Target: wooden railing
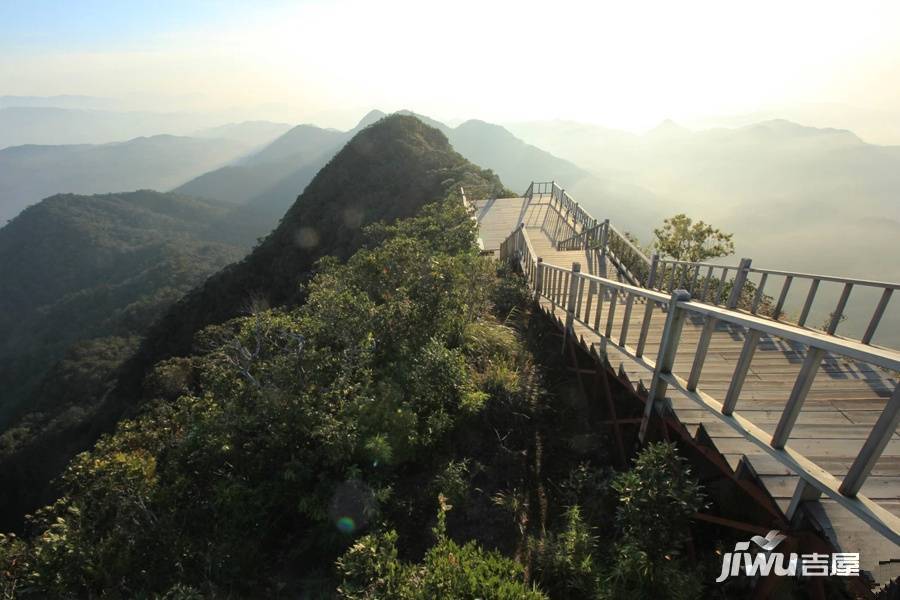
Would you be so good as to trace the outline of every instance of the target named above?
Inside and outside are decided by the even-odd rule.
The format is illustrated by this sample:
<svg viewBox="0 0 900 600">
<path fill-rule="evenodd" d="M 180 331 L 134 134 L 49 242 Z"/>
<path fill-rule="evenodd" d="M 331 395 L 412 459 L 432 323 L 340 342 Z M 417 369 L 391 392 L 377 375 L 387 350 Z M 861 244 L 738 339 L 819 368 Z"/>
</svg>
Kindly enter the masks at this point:
<svg viewBox="0 0 900 600">
<path fill-rule="evenodd" d="M 645 280 L 648 288 L 663 290 L 686 289 L 699 301 L 744 310 L 752 314 L 792 323 L 800 327 L 806 327 L 814 305 L 822 296 L 820 288 L 822 282 L 839 285 L 840 292 L 820 329 L 828 335 L 836 335 L 839 325 L 846 319 L 852 292 L 856 289 L 868 289 L 879 298 L 863 322 L 854 323 L 862 333 L 856 340 L 866 345 L 871 344 L 895 290 L 900 289 L 900 283 L 895 283 L 826 275 L 767 269 L 753 268 L 750 259 L 745 258 L 737 265 L 729 265 L 661 259 L 653 257 L 651 267 L 651 275 Z M 807 283 L 805 299 L 796 318 L 792 320 L 784 313 L 789 292 L 800 282 Z M 775 288 L 777 295 L 766 295 L 767 289 L 778 278 L 781 284 Z"/>
<path fill-rule="evenodd" d="M 553 181 L 548 182 L 532 182 L 523 196 L 531 203 L 536 194 L 541 200 L 545 196 L 549 196 L 549 203 L 556 211 L 560 218 L 560 223 L 568 224 L 568 228 L 559 228 L 555 229 L 557 237 L 553 238 L 554 242 L 577 235 L 587 229 L 594 228 L 598 225 L 598 221 L 580 207 L 578 203 L 562 188 Z"/>
<path fill-rule="evenodd" d="M 619 271 L 628 282 L 634 285 L 640 285 L 648 280 L 651 266 L 651 260 L 624 235 L 615 228 L 609 224 L 609 233 L 607 237 L 605 251 Z"/>
<path fill-rule="evenodd" d="M 569 196 L 557 183 L 551 182 L 532 182 L 524 196 L 530 200 L 536 195 L 540 198 L 548 196 L 551 210 L 546 211 L 542 228 L 559 250 L 595 249 L 603 266 L 608 258 L 628 283 L 668 292 L 684 288 L 698 301 L 745 311 L 755 315 L 806 327 L 815 303 L 832 301 L 819 291 L 822 282 L 841 286 L 840 292 L 833 294 L 833 309 L 828 312 L 820 329 L 828 335 L 834 335 L 853 309 L 854 316 L 842 329 L 856 329 L 857 336 L 843 336 L 871 345 L 895 290 L 900 289 L 900 284 L 836 276 L 757 268 L 751 266 L 751 259 L 745 258 L 736 265 L 728 265 L 667 259 L 654 255 L 649 256 L 606 220 L 598 221 Z M 788 294 L 800 281 L 808 282 L 806 297 L 795 319 L 786 314 Z M 864 304 L 866 300 L 854 296 L 855 304 L 851 306 L 851 292 L 863 288 L 878 296 L 867 313 Z M 781 285 L 774 296 L 765 293 L 779 277 Z M 864 312 L 866 321 L 859 319 Z"/>
<path fill-rule="evenodd" d="M 474 205 L 470 199 L 464 186 L 460 186 L 459 190 L 463 206 L 473 221 L 477 221 L 477 211 Z M 485 250 L 483 239 L 479 236 L 476 242 L 482 252 Z"/>
<path fill-rule="evenodd" d="M 499 258 L 513 261 L 520 266 L 537 300 L 545 299 L 553 310 L 565 310 L 565 335 L 574 335 L 574 321 L 578 321 L 598 335 L 603 344 L 611 344 L 652 374 L 641 432 L 642 440 L 653 410 L 661 410 L 668 387 L 672 386 L 707 410 L 718 414 L 721 420 L 795 472 L 800 478 L 789 512 L 793 511 L 800 500 L 825 494 L 851 511 L 896 544 L 900 544 L 900 518 L 859 492 L 900 422 L 900 386 L 896 387 L 847 474 L 841 481 L 789 446 L 789 438 L 823 359 L 828 355 L 868 364 L 892 372 L 900 371 L 900 353 L 724 307 L 692 300 L 689 291 L 677 288 L 672 294 L 582 273 L 578 262 L 569 268 L 545 263 L 535 253 L 524 228 L 520 226 L 502 244 Z M 804 362 L 772 436 L 740 415 L 738 408 L 741 390 L 758 344 L 763 335 L 806 347 Z M 725 397 L 718 400 L 697 387 L 713 334 L 721 322 L 744 332 L 744 343 Z M 673 373 L 676 352 L 682 340 L 682 327 L 687 317 L 704 322 L 689 373 Z M 652 318 L 665 314 L 665 324 L 658 339 L 650 340 Z M 631 332 L 631 315 L 636 304 L 644 308 L 638 331 Z M 659 346 L 655 361 L 645 356 L 645 350 L 651 342 Z M 621 309 L 622 319 L 618 331 L 614 331 L 614 318 Z"/>
</svg>

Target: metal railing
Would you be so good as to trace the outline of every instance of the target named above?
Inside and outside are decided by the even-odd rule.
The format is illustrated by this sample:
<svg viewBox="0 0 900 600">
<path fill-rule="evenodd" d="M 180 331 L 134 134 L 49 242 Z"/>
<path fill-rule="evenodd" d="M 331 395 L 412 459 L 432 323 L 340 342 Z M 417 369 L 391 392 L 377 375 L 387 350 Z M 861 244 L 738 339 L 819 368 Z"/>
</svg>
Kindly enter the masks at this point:
<svg viewBox="0 0 900 600">
<path fill-rule="evenodd" d="M 894 372 L 900 371 L 900 353 L 731 309 L 692 300 L 689 292 L 678 288 L 672 294 L 582 273 L 577 262 L 570 269 L 546 263 L 536 256 L 525 229 L 519 226 L 501 246 L 500 258 L 514 261 L 519 264 L 537 300 L 546 299 L 554 311 L 560 307 L 566 314 L 566 335 L 574 335 L 574 321 L 579 321 L 601 337 L 602 344 L 611 343 L 653 375 L 641 430 L 642 440 L 653 409 L 660 407 L 670 385 L 693 400 L 795 472 L 800 478 L 789 512 L 812 490 L 815 497 L 824 493 L 851 511 L 893 542 L 900 545 L 900 518 L 859 492 L 900 423 L 900 385 L 896 387 L 842 482 L 789 446 L 790 436 L 822 361 L 829 355 L 867 364 Z M 758 344 L 764 335 L 806 347 L 804 360 L 773 434 L 768 434 L 737 412 L 741 391 Z M 726 324 L 744 331 L 744 343 L 725 397 L 720 400 L 704 392 L 698 385 L 713 334 L 719 324 Z M 682 340 L 682 328 L 687 317 L 702 321 L 703 326 L 687 378 L 673 372 L 676 353 Z M 643 311 L 636 342 L 631 344 L 631 317 L 634 306 L 642 303 Z M 651 320 L 662 313 L 666 322 L 657 339 L 651 340 Z M 659 345 L 655 362 L 644 356 L 650 342 Z M 622 316 L 618 331 L 614 331 L 615 315 L 620 309 Z"/>
</svg>

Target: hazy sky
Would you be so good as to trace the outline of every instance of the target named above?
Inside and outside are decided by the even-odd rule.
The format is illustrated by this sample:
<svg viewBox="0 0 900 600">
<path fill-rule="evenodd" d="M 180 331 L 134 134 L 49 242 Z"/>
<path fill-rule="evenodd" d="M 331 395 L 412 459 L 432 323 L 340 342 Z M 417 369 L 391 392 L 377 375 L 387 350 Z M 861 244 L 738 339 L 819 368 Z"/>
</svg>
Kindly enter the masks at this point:
<svg viewBox="0 0 900 600">
<path fill-rule="evenodd" d="M 625 128 L 646 128 L 667 117 L 689 121 L 705 115 L 735 114 L 805 103 L 834 103 L 893 115 L 900 102 L 900 1 L 661 1 L 571 2 L 566 0 L 501 2 L 462 0 L 447 2 L 376 0 L 287 1 L 93 0 L 0 0 L 0 95 L 42 95 L 75 94 L 125 99 L 130 107 L 169 109 L 247 109 L 255 117 L 299 120 L 315 116 L 342 126 L 368 108 L 411 109 L 446 119 L 476 117 L 496 121 L 554 118 L 589 121 Z"/>
</svg>

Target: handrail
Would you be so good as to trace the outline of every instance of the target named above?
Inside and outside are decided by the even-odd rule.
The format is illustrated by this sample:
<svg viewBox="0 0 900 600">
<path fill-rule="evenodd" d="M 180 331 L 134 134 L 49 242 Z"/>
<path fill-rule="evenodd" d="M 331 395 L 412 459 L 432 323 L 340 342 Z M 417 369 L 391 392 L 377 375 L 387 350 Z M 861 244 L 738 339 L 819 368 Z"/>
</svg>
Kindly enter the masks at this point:
<svg viewBox="0 0 900 600">
<path fill-rule="evenodd" d="M 463 205 L 468 211 L 473 212 L 475 210 L 474 206 L 468 199 L 465 191 L 464 186 L 460 186 L 459 190 L 461 195 Z"/>
<path fill-rule="evenodd" d="M 632 283 L 638 285 L 644 283 L 649 280 L 652 266 L 651 260 L 622 234 L 616 229 L 610 225 L 606 242 L 607 246 L 606 252 L 621 273 Z"/>
<path fill-rule="evenodd" d="M 469 215 L 471 219 L 477 223 L 477 210 L 472 202 L 468 198 L 464 186 L 460 185 L 459 189 L 463 206 Z M 484 242 L 481 236 L 478 236 L 476 242 L 481 252 L 485 252 Z"/>
<path fill-rule="evenodd" d="M 659 258 L 652 282 L 657 289 L 685 288 L 702 301 L 720 305 L 723 300 L 722 296 L 729 272 L 734 272 L 736 276 L 732 286 L 729 303 L 731 308 L 739 308 L 780 321 L 785 321 L 784 308 L 790 291 L 797 280 L 809 280 L 807 294 L 795 324 L 805 328 L 813 306 L 819 294 L 820 283 L 825 282 L 841 284 L 843 288 L 823 328 L 827 334 L 834 335 L 845 316 L 850 296 L 854 288 L 872 288 L 882 292 L 859 341 L 864 344 L 871 344 L 882 318 L 895 290 L 900 289 L 900 283 L 896 283 L 856 278 L 751 267 L 749 258 L 743 265 L 728 265 Z M 775 276 L 784 278 L 776 300 L 765 295 L 766 286 Z M 743 287 L 749 284 L 752 295 L 741 302 Z M 760 276 L 755 282 L 750 277 L 751 273 Z M 698 296 L 698 287 L 702 282 L 703 287 Z"/>
<path fill-rule="evenodd" d="M 595 246 L 603 263 L 608 257 L 622 276 L 631 283 L 671 292 L 677 289 L 687 289 L 696 300 L 743 310 L 779 321 L 785 321 L 784 309 L 792 286 L 796 280 L 809 280 L 809 288 L 806 299 L 794 324 L 804 328 L 818 296 L 820 282 L 838 283 L 844 286 L 822 329 L 829 335 L 837 335 L 837 329 L 845 318 L 850 297 L 854 289 L 865 287 L 882 291 L 863 332 L 858 341 L 867 345 L 871 344 L 895 290 L 900 289 L 900 283 L 752 267 L 750 259 L 743 259 L 739 265 L 669 259 L 654 255 L 649 257 L 614 226 L 597 220 L 586 211 L 555 181 L 531 182 L 526 194 L 529 201 L 536 195 L 548 196 L 555 211 L 546 211 L 542 228 L 556 245 L 558 250 L 588 250 Z M 777 298 L 766 295 L 766 286 L 774 277 L 785 277 Z"/>
<path fill-rule="evenodd" d="M 664 398 L 669 385 L 673 386 L 798 474 L 802 483 L 834 499 L 895 543 L 900 544 L 900 518 L 859 492 L 900 422 L 900 383 L 896 386 L 881 415 L 871 429 L 862 449 L 842 481 L 790 447 L 789 438 L 820 365 L 827 354 L 861 362 L 892 371 L 900 371 L 900 352 L 877 347 L 731 309 L 692 300 L 684 289 L 670 294 L 581 272 L 577 262 L 568 268 L 546 263 L 536 256 L 525 229 L 521 225 L 501 244 L 501 258 L 513 260 L 519 264 L 537 299 L 544 298 L 553 308 L 560 307 L 566 311 L 566 335 L 570 334 L 576 319 L 642 366 L 653 373 L 641 431 L 642 439 L 652 412 Z M 757 346 L 764 334 L 806 346 L 805 358 L 774 433 L 770 435 L 736 412 L 741 390 Z M 704 392 L 698 385 L 713 333 L 720 322 L 745 330 L 744 344 L 726 395 L 720 400 Z M 687 379 L 673 373 L 675 355 L 682 336 L 682 325 L 688 316 L 704 320 L 704 328 L 694 352 L 694 359 Z M 644 356 L 650 333 L 650 323 L 657 305 L 666 305 L 666 324 L 659 338 L 659 352 L 655 362 Z M 645 307 L 636 347 L 627 343 L 632 307 L 637 299 L 644 300 Z M 616 307 L 620 302 L 624 304 L 624 316 L 618 338 L 614 339 L 613 329 Z M 601 313 L 604 302 L 609 303 L 605 316 Z"/>
<path fill-rule="evenodd" d="M 557 250 L 575 250 L 589 247 L 594 242 L 599 241 L 602 233 L 602 228 L 606 226 L 607 222 L 602 222 L 585 229 L 580 233 L 571 236 L 561 241 L 557 242 Z"/>
<path fill-rule="evenodd" d="M 751 273 L 765 274 L 779 276 L 790 276 L 796 278 L 818 279 L 822 281 L 841 283 L 851 283 L 855 285 L 875 287 L 896 290 L 900 289 L 900 282 L 890 282 L 849 277 L 779 270 L 752 267 L 746 270 Z M 664 258 L 660 258 L 658 262 L 667 264 L 718 268 L 737 269 L 738 265 L 726 265 L 715 263 L 679 260 Z"/>
</svg>

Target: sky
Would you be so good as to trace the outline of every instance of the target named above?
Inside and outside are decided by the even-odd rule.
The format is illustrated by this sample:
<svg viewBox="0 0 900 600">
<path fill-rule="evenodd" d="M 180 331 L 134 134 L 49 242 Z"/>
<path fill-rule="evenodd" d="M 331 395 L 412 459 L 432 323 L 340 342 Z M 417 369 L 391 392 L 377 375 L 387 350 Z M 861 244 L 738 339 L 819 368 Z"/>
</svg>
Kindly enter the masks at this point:
<svg viewBox="0 0 900 600">
<path fill-rule="evenodd" d="M 498 122 L 546 119 L 578 120 L 633 130 L 647 129 L 667 118 L 689 122 L 721 116 L 803 108 L 827 112 L 839 127 L 843 114 L 876 115 L 880 119 L 897 119 L 900 101 L 900 2 L 892 1 L 654 1 L 605 2 L 456 0 L 452 2 L 391 0 L 229 1 L 131 0 L 0 0 L 0 95 L 45 96 L 71 94 L 112 98 L 129 109 L 233 111 L 252 117 L 347 126 L 372 107 L 388 111 L 406 108 L 447 120 L 478 118 Z"/>
</svg>

